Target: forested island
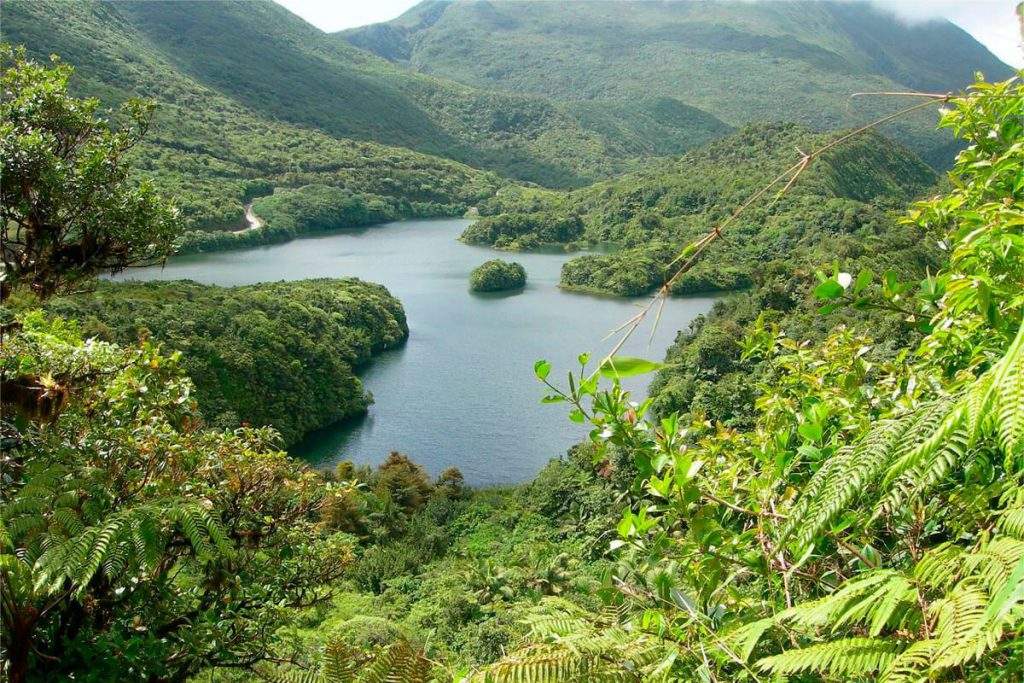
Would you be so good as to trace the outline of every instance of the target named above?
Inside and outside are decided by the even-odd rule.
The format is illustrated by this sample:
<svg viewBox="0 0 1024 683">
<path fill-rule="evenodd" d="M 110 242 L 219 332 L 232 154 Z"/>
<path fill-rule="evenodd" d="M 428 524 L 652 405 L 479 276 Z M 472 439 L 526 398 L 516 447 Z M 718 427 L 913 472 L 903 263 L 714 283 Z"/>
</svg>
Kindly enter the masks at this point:
<svg viewBox="0 0 1024 683">
<path fill-rule="evenodd" d="M 952 23 L 899 26 L 869 4 L 830 3 L 622 3 L 613 14 L 594 3 L 423 2 L 393 22 L 327 35 L 272 2 L 33 2 L 5 1 L 0 61 L 0 134 L 3 279 L 0 283 L 0 566 L 3 677 L 12 681 L 681 681 L 1019 681 L 1024 674 L 1024 88 L 1013 72 Z M 531 286 L 516 297 L 476 297 L 496 315 L 537 288 L 528 252 L 557 250 L 566 259 L 558 286 L 569 296 L 631 297 L 632 313 L 598 352 L 556 350 L 517 377 L 579 432 L 578 443 L 518 485 L 474 488 L 456 466 L 427 470 L 424 454 L 391 450 L 375 460 L 315 468 L 287 451 L 313 431 L 373 410 L 360 374 L 417 339 L 402 293 L 340 271 L 330 277 L 217 286 L 188 280 L 131 282 L 132 269 L 198 254 L 320 237 L 412 217 L 459 216 L 474 215 L 455 247 L 519 258 L 531 268 Z M 678 334 L 663 359 L 624 355 L 627 339 L 647 335 L 679 297 L 712 292 L 718 302 Z M 447 276 L 465 292 L 523 288 L 524 266 L 496 258 Z M 494 418 L 524 439 L 537 430 L 511 413 Z M 847 120 L 851 91 L 883 94 Z M 482 363 L 475 376 L 495 393 L 507 386 Z M 468 413 L 464 397 L 436 392 L 428 403 L 452 401 Z M 646 395 L 623 387 L 640 376 L 651 379 Z M 208 255 L 246 260 L 257 250 Z M 669 92 L 684 70 L 694 80 Z"/>
<path fill-rule="evenodd" d="M 519 289 L 525 286 L 527 275 L 525 270 L 521 264 L 514 262 L 509 262 L 498 259 L 493 259 L 482 264 L 473 270 L 470 275 L 470 288 L 477 292 L 495 292 Z"/>
</svg>

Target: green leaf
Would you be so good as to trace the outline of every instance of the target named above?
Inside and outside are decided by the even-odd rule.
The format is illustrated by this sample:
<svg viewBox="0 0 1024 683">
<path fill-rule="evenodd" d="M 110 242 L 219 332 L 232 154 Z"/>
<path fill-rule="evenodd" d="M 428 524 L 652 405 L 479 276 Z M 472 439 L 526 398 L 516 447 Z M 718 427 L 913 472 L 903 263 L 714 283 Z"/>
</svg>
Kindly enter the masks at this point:
<svg viewBox="0 0 1024 683">
<path fill-rule="evenodd" d="M 844 293 L 844 288 L 834 279 L 829 279 L 819 285 L 815 288 L 814 293 L 815 297 L 822 300 L 831 300 L 839 298 Z"/>
<path fill-rule="evenodd" d="M 566 400 L 563 396 L 555 394 L 545 396 L 541 399 L 541 403 L 546 404 L 551 404 L 564 402 Z"/>
<path fill-rule="evenodd" d="M 571 421 L 578 423 L 583 423 L 585 420 L 585 415 L 579 408 L 572 410 L 569 416 Z"/>
<path fill-rule="evenodd" d="M 633 376 L 645 374 L 656 371 L 665 366 L 663 364 L 640 358 L 621 356 L 616 356 L 606 360 L 601 366 L 600 371 L 602 375 L 609 378 Z"/>
<path fill-rule="evenodd" d="M 819 423 L 805 422 L 798 426 L 798 433 L 807 440 L 813 442 L 819 442 L 822 436 L 822 428 Z"/>
<path fill-rule="evenodd" d="M 551 370 L 551 363 L 545 360 L 537 360 L 534 366 L 534 370 L 535 374 L 539 380 L 544 381 L 548 376 Z"/>
<path fill-rule="evenodd" d="M 873 272 L 869 269 L 865 269 L 860 271 L 853 286 L 852 294 L 858 294 L 869 286 L 873 278 Z"/>
</svg>

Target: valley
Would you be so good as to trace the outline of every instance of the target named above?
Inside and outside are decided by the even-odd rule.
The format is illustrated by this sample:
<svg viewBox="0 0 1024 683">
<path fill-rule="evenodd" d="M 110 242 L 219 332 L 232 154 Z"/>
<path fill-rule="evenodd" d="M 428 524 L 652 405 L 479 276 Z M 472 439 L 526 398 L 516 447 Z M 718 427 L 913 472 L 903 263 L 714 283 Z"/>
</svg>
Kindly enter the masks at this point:
<svg viewBox="0 0 1024 683">
<path fill-rule="evenodd" d="M 823 0 L 423 0 L 384 22 L 327 32 L 307 19 L 370 5 L 257 0 L 3 0 L 0 12 L 0 678 L 16 683 L 61 680 L 140 683 L 523 683 L 791 681 L 1016 683 L 1024 678 L 1024 75 L 989 52 L 996 29 L 1024 19 L 979 1 L 971 28 L 942 2 L 918 18 L 887 2 Z"/>
<path fill-rule="evenodd" d="M 434 477 L 449 467 L 459 467 L 468 485 L 516 484 L 531 479 L 550 459 L 559 458 L 586 433 L 555 410 L 541 404 L 531 377 L 533 363 L 542 356 L 565 366 L 584 350 L 598 357 L 615 343 L 601 339 L 632 315 L 641 299 L 600 298 L 567 293 L 558 288 L 560 269 L 569 256 L 557 252 L 518 254 L 530 277 L 525 291 L 472 294 L 466 281 L 470 270 L 494 252 L 462 244 L 455 239 L 471 221 L 436 218 L 429 221 L 412 220 L 293 241 L 287 244 L 253 250 L 178 257 L 163 267 L 127 271 L 119 280 L 192 280 L 212 285 L 231 286 L 322 277 L 356 277 L 381 283 L 402 302 L 410 336 L 400 347 L 375 357 L 359 374 L 374 400 L 366 417 L 323 428 L 294 445 L 292 452 L 320 468 L 332 469 L 341 459 L 376 467 L 393 449 L 409 455 Z M 712 306 L 712 297 L 676 299 L 667 307 L 655 335 L 641 334 L 621 351 L 629 355 L 662 357 L 678 331 Z M 626 383 L 641 399 L 649 377 L 640 377 Z M 493 453 L 515 454 L 496 460 Z"/>
</svg>

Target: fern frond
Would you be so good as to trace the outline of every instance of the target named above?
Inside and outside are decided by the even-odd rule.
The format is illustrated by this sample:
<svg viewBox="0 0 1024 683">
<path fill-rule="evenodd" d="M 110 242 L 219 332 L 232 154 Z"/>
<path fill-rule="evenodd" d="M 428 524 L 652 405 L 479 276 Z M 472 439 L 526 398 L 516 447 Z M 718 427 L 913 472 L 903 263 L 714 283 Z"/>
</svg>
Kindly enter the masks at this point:
<svg viewBox="0 0 1024 683">
<path fill-rule="evenodd" d="M 768 630 L 778 622 L 773 616 L 745 624 L 726 636 L 725 642 L 744 662 L 748 660 L 754 649 Z"/>
<path fill-rule="evenodd" d="M 889 666 L 883 671 L 878 683 L 915 683 L 928 679 L 928 672 L 932 661 L 939 647 L 939 642 L 933 638 L 914 642 L 890 662 Z"/>
<path fill-rule="evenodd" d="M 1016 539 L 1024 541 L 1024 506 L 1008 508 L 1003 511 L 998 522 L 998 527 L 1001 532 Z"/>
<path fill-rule="evenodd" d="M 841 677 L 859 676 L 879 672 L 889 667 L 904 648 L 904 644 L 894 640 L 873 638 L 848 638 L 784 652 L 758 661 L 757 666 L 764 671 L 782 675 L 810 672 Z"/>
<path fill-rule="evenodd" d="M 874 518 L 903 509 L 911 501 L 919 498 L 940 483 L 955 465 L 963 461 L 968 451 L 970 438 L 968 430 L 965 426 L 957 425 L 941 439 L 937 441 L 935 448 L 918 447 L 902 457 L 888 468 L 882 486 L 890 490 L 876 506 Z"/>
<path fill-rule="evenodd" d="M 780 613 L 777 617 L 777 621 L 785 621 L 808 628 L 830 627 L 833 632 L 844 626 L 852 624 L 870 624 L 875 635 L 895 617 L 902 615 L 906 607 L 916 602 L 916 590 L 902 574 L 893 570 L 876 570 L 847 581 L 835 592 L 817 600 L 799 604 Z"/>
</svg>

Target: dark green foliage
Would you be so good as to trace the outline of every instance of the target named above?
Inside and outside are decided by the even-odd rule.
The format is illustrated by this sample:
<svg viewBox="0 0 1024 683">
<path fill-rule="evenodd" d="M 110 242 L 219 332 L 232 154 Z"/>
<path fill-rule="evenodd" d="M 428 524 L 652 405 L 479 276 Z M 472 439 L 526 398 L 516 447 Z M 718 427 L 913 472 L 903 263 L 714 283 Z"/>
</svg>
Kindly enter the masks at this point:
<svg viewBox="0 0 1024 683">
<path fill-rule="evenodd" d="M 184 354 L 182 366 L 196 384 L 196 398 L 209 425 L 231 429 L 241 424 L 274 426 L 289 445 L 311 430 L 366 411 L 369 400 L 354 370 L 369 361 L 373 354 L 402 343 L 408 334 L 403 307 L 383 287 L 352 279 L 340 280 L 316 280 L 222 288 L 187 282 L 128 284 L 100 284 L 93 293 L 49 302 L 50 313 L 79 320 L 85 333 L 125 344 L 148 337 Z"/>
<path fill-rule="evenodd" d="M 476 221 L 463 232 L 460 239 L 469 244 L 492 246 L 503 249 L 526 250 L 548 245 L 570 243 L 582 237 L 583 231 L 583 223 L 577 215 L 564 215 L 553 212 L 543 213 L 503 213 L 492 216 L 485 216 Z"/>
<path fill-rule="evenodd" d="M 470 287 L 473 292 L 493 292 L 520 289 L 526 285 L 526 272 L 521 264 L 514 262 L 508 262 L 498 259 L 493 259 L 482 264 L 472 271 L 470 277 Z"/>
<path fill-rule="evenodd" d="M 452 78 L 470 85 L 545 96 L 570 102 L 587 113 L 646 102 L 650 119 L 677 115 L 672 109 L 685 107 L 736 126 L 755 121 L 789 118 L 823 130 L 855 124 L 896 108 L 889 100 L 859 100 L 851 104 L 848 96 L 853 92 L 922 90 L 934 92 L 957 91 L 972 82 L 978 69 L 991 79 L 1008 78 L 1013 72 L 964 31 L 945 20 L 909 25 L 866 3 L 814 2 L 649 2 L 638 0 L 611 5 L 603 2 L 462 2 L 422 3 L 388 23 L 352 29 L 338 34 L 353 44 L 426 73 Z M 897 124 L 888 131 L 937 166 L 949 166 L 955 148 L 949 135 L 934 132 L 932 115 L 922 115 Z M 661 148 L 656 154 L 673 154 L 682 150 Z"/>
<path fill-rule="evenodd" d="M 385 198 L 373 195 L 355 194 L 340 188 L 321 185 L 309 185 L 293 190 L 282 189 L 269 196 L 260 198 L 253 202 L 253 211 L 271 226 L 303 232 L 348 227 L 353 227 L 395 219 L 400 214 Z"/>
<path fill-rule="evenodd" d="M 342 188 L 320 184 L 303 186 L 295 189 L 279 188 L 270 195 L 261 197 L 252 202 L 252 211 L 264 225 L 233 231 L 188 231 L 176 241 L 177 252 L 183 254 L 240 248 L 284 242 L 304 234 L 326 230 L 359 227 L 404 218 L 421 218 L 463 215 L 467 209 L 464 204 L 444 204 L 433 202 L 419 202 L 367 193 L 354 193 Z"/>
<path fill-rule="evenodd" d="M 649 163 L 642 170 L 566 194 L 505 190 L 481 205 L 481 211 L 498 214 L 480 220 L 465 232 L 478 243 L 490 238 L 496 246 L 531 246 L 511 241 L 500 227 L 530 224 L 519 216 L 545 216 L 545 224 L 582 220 L 583 233 L 566 234 L 564 242 L 614 243 L 623 247 L 613 253 L 584 255 L 564 264 L 560 284 L 569 289 L 632 296 L 648 293 L 664 284 L 683 247 L 719 224 L 752 194 L 794 162 L 795 148 L 812 149 L 833 138 L 790 124 L 763 124 L 747 128 L 679 158 Z M 672 294 L 693 294 L 749 288 L 769 262 L 776 260 L 817 265 L 837 257 L 855 258 L 899 245 L 914 247 L 886 212 L 935 185 L 936 175 L 910 151 L 873 133 L 850 141 L 815 160 L 788 194 L 774 202 L 770 196 L 752 207 L 728 229 L 724 239 L 690 271 L 673 283 Z"/>
</svg>

